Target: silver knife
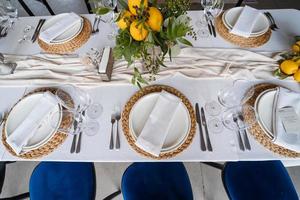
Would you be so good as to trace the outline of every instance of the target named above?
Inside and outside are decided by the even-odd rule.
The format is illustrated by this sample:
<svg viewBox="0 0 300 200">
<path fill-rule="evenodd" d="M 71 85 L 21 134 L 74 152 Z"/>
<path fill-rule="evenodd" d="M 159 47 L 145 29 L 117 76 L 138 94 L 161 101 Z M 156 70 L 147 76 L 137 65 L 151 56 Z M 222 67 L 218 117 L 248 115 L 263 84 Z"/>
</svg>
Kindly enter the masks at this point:
<svg viewBox="0 0 300 200">
<path fill-rule="evenodd" d="M 212 147 L 209 135 L 208 130 L 206 119 L 203 107 L 201 107 L 201 115 L 202 123 L 205 129 L 206 136 L 206 140 L 207 146 L 208 151 L 212 151 L 213 150 Z"/>
<path fill-rule="evenodd" d="M 200 137 L 200 143 L 201 149 L 202 151 L 206 151 L 206 146 L 204 141 L 203 132 L 202 128 L 201 121 L 200 113 L 198 104 L 197 102 L 195 106 L 196 114 L 196 120 L 198 124 Z"/>
</svg>

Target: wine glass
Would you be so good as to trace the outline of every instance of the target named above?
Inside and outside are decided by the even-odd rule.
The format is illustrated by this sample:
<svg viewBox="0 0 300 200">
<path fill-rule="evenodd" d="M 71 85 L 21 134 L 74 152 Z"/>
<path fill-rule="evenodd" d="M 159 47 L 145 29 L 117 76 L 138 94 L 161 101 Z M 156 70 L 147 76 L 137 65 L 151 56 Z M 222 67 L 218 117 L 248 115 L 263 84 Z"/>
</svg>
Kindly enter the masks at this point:
<svg viewBox="0 0 300 200">
<path fill-rule="evenodd" d="M 224 0 L 201 0 L 201 4 L 204 9 L 204 14 L 209 16 L 210 17 L 211 17 L 215 18 L 219 16 L 223 10 L 224 6 Z"/>
<path fill-rule="evenodd" d="M 254 87 L 250 80 L 243 79 L 237 79 L 233 81 L 232 85 L 223 89 L 219 91 L 218 96 L 219 103 L 225 107 L 229 108 L 238 106 L 243 104 L 246 102 L 253 96 L 254 92 Z"/>
<path fill-rule="evenodd" d="M 0 13 L 5 21 L 9 19 L 9 22 L 8 27 L 11 28 L 14 23 L 14 18 L 15 20 L 18 16 L 18 11 L 16 7 L 13 4 L 11 0 L 2 0 L 0 3 Z"/>
<path fill-rule="evenodd" d="M 30 33 L 33 28 L 32 26 L 28 25 L 27 24 L 23 30 L 23 34 L 22 38 L 21 38 L 17 41 L 20 43 L 26 42 L 24 41 L 29 41 L 31 38 L 29 34 L 28 36 L 29 31 Z"/>
<path fill-rule="evenodd" d="M 110 12 L 105 15 L 101 20 L 105 22 L 105 23 L 109 23 L 111 31 L 107 36 L 109 40 L 113 40 L 115 38 L 117 31 L 117 24 L 116 26 L 115 21 L 117 17 L 115 14 L 116 12 L 117 14 L 117 0 L 102 0 L 98 2 L 96 2 L 96 6 L 98 7 L 102 7 L 109 8 Z"/>
<path fill-rule="evenodd" d="M 225 111 L 222 116 L 222 121 L 224 125 L 224 126 L 230 130 L 238 131 L 247 129 L 256 123 L 257 119 L 257 115 L 254 108 L 248 104 L 244 104 L 238 106 L 232 107 Z"/>
</svg>

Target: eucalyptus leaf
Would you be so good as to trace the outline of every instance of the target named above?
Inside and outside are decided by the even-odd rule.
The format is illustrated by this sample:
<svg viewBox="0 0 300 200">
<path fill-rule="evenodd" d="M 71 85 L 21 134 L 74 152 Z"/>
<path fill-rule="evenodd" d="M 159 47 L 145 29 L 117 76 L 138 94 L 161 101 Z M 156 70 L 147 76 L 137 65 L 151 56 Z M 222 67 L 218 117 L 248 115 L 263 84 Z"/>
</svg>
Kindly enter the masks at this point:
<svg viewBox="0 0 300 200">
<path fill-rule="evenodd" d="M 191 42 L 190 42 L 186 39 L 182 37 L 183 38 L 178 38 L 177 40 L 181 43 L 188 46 L 193 46 Z"/>
<path fill-rule="evenodd" d="M 110 12 L 112 10 L 110 8 L 104 7 L 100 7 L 96 8 L 95 14 L 96 13 L 98 15 L 104 15 Z"/>
<path fill-rule="evenodd" d="M 127 5 L 126 1 L 122 0 L 118 0 L 118 1 L 122 8 L 128 10 L 128 3 Z"/>
</svg>

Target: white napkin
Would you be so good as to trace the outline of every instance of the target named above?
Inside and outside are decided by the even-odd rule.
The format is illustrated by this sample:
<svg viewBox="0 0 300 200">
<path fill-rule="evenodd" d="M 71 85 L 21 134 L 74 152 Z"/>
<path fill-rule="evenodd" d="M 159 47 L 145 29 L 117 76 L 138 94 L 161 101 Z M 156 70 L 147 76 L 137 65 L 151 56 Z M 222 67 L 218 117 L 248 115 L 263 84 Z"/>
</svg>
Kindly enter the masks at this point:
<svg viewBox="0 0 300 200">
<path fill-rule="evenodd" d="M 56 38 L 75 25 L 75 24 L 80 23 L 80 22 L 82 19 L 80 16 L 74 13 L 68 13 L 68 15 L 61 20 L 57 22 L 47 29 L 40 33 L 39 38 L 47 43 L 49 43 Z"/>
<path fill-rule="evenodd" d="M 279 113 L 280 109 L 287 107 L 292 107 L 296 112 L 299 118 L 300 116 L 300 93 L 292 91 L 288 89 L 281 87 L 277 88 L 277 93 L 274 100 L 274 106 L 277 106 L 273 110 L 274 123 L 273 124 L 274 140 L 273 138 L 274 143 L 278 145 L 294 151 L 300 152 L 300 129 L 294 133 L 287 133 L 283 124 L 282 119 Z M 297 124 L 300 124 L 300 120 L 299 123 Z"/>
<path fill-rule="evenodd" d="M 151 154 L 155 156 L 159 156 L 163 145 L 169 130 L 175 113 L 177 109 L 181 102 L 181 99 L 176 96 L 165 91 L 162 91 L 159 96 L 157 101 L 149 117 L 144 126 L 144 127 L 135 144 L 140 148 Z"/>
<path fill-rule="evenodd" d="M 44 94 L 28 115 L 26 119 L 20 124 L 6 140 L 6 141 L 18 155 L 21 153 L 22 149 L 34 135 L 39 127 L 44 121 L 45 119 L 54 109 L 57 104 L 57 100 L 53 94 L 49 92 L 45 92 Z"/>
<path fill-rule="evenodd" d="M 237 21 L 230 32 L 231 33 L 240 36 L 248 38 L 251 34 L 254 26 L 258 18 L 260 11 L 254 8 L 247 6 L 245 6 L 242 11 Z"/>
</svg>

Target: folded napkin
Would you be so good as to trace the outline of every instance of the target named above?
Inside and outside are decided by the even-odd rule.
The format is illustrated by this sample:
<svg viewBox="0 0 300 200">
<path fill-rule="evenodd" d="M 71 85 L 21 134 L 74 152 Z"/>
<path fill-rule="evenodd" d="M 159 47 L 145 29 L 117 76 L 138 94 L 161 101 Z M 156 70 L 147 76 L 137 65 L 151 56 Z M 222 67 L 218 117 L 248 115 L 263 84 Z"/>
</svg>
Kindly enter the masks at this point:
<svg viewBox="0 0 300 200">
<path fill-rule="evenodd" d="M 162 91 L 159 96 L 156 103 L 145 124 L 135 144 L 140 148 L 149 153 L 155 156 L 159 156 L 163 145 L 170 128 L 174 116 L 177 109 L 181 102 L 181 99 L 176 96 L 165 91 Z"/>
<path fill-rule="evenodd" d="M 292 91 L 288 89 L 282 87 L 278 87 L 275 97 L 273 106 L 275 106 L 275 109 L 273 109 L 273 126 L 274 140 L 273 138 L 274 143 L 278 145 L 297 152 L 300 152 L 300 97 L 300 93 Z M 295 128 L 289 128 L 290 130 L 286 129 L 289 127 L 285 127 L 290 124 L 284 124 L 284 120 L 290 123 L 291 121 L 295 121 Z M 294 117 L 292 114 L 295 110 L 296 114 Z"/>
<path fill-rule="evenodd" d="M 254 26 L 258 18 L 260 11 L 254 8 L 247 6 L 245 6 L 242 11 L 237 21 L 234 25 L 230 33 L 240 36 L 248 38 L 251 34 Z"/>
<path fill-rule="evenodd" d="M 57 22 L 47 29 L 40 33 L 39 38 L 47 43 L 51 43 L 52 39 L 53 40 L 78 23 L 83 19 L 78 15 L 74 13 L 68 13 L 66 17 L 65 17 L 61 20 Z"/>
<path fill-rule="evenodd" d="M 45 119 L 54 109 L 57 104 L 57 100 L 53 94 L 49 92 L 45 92 L 38 102 L 31 111 L 23 122 L 18 126 L 6 140 L 6 141 L 18 155 L 21 153 L 22 149 L 34 135 L 39 127 L 44 121 Z"/>
</svg>

